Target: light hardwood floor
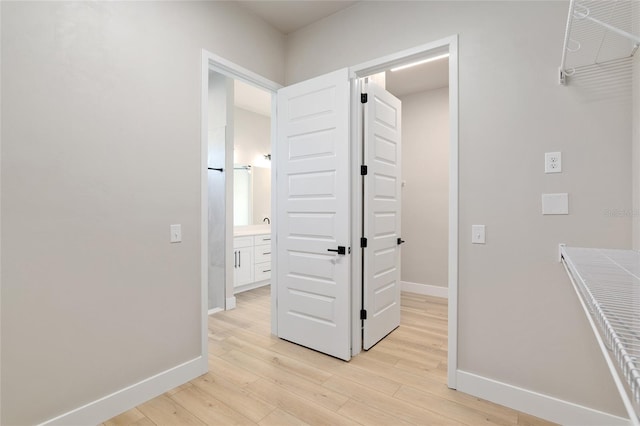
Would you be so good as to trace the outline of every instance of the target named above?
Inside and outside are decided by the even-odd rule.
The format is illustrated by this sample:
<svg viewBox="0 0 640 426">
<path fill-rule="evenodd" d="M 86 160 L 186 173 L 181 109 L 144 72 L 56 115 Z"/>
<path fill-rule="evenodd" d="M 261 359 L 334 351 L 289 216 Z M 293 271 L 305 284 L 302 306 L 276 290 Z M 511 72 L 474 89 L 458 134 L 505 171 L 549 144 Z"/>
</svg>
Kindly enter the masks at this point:
<svg viewBox="0 0 640 426">
<path fill-rule="evenodd" d="M 538 426 L 551 424 L 537 418 L 446 388 L 447 335 L 447 300 L 408 293 L 402 295 L 402 325 L 370 350 L 355 357 L 348 363 L 270 336 L 270 316 L 269 287 L 263 287 L 237 295 L 237 309 L 212 315 L 209 319 L 209 373 L 107 421 L 103 425 L 233 425 L 237 424 L 282 425 L 421 425 L 486 424 Z"/>
</svg>

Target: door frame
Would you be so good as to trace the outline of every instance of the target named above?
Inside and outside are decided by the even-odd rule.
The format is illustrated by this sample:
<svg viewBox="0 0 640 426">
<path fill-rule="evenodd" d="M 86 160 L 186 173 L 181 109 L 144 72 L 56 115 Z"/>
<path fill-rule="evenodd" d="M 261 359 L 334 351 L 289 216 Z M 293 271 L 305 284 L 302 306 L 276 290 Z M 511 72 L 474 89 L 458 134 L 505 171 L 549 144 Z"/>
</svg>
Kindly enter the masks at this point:
<svg viewBox="0 0 640 426">
<path fill-rule="evenodd" d="M 362 136 L 362 110 L 360 106 L 360 79 L 401 65 L 427 58 L 438 53 L 449 52 L 449 112 L 450 118 L 449 157 L 449 211 L 448 284 L 448 387 L 453 389 L 457 387 L 456 374 L 457 370 L 458 310 L 458 252 L 459 216 L 458 205 L 459 183 L 458 179 L 459 173 L 458 148 L 459 144 L 458 79 L 458 34 L 388 55 L 350 67 L 350 77 L 352 81 L 351 123 L 352 141 L 352 170 L 359 171 L 362 157 L 362 147 L 358 142 Z M 362 286 L 353 284 L 352 289 L 352 357 L 361 351 L 362 341 L 360 314 L 362 295 Z M 352 182 L 352 242 L 360 241 L 362 225 L 362 193 L 360 189 L 360 180 L 354 171 Z M 362 270 L 354 266 L 352 270 L 352 283 L 362 283 Z M 352 250 L 352 265 L 360 265 L 362 260 L 361 250 Z"/>
<path fill-rule="evenodd" d="M 200 157 L 201 179 L 200 183 L 201 205 L 200 237 L 201 255 L 200 263 L 201 289 L 201 311 L 202 323 L 201 327 L 202 355 L 207 360 L 208 344 L 208 257 L 209 253 L 208 242 L 208 175 L 207 171 L 208 145 L 208 75 L 210 70 L 231 78 L 236 79 L 268 91 L 272 94 L 271 107 L 271 144 L 273 153 L 275 148 L 276 116 L 276 93 L 281 85 L 206 50 L 202 48 L 201 71 L 201 149 Z M 229 253 L 233 248 L 233 201 L 232 186 L 233 178 L 226 180 L 225 214 L 226 218 L 225 231 L 225 247 Z M 225 257 L 225 310 L 236 308 L 234 294 L 228 295 L 229 283 L 233 281 L 233 266 L 230 255 Z M 277 335 L 276 299 L 273 285 L 271 287 L 271 323 L 272 333 Z M 228 151 L 228 145 L 225 154 L 225 170 L 233 170 L 233 156 L 226 155 Z M 277 209 L 275 194 L 272 190 L 272 211 Z M 272 221 L 271 225 L 272 235 L 275 231 L 277 224 Z M 275 182 L 275 168 L 272 167 L 272 182 Z M 276 240 L 272 239 L 272 253 Z M 276 265 L 272 265 L 272 271 L 275 271 Z M 225 174 L 226 179 L 230 174 Z"/>
</svg>

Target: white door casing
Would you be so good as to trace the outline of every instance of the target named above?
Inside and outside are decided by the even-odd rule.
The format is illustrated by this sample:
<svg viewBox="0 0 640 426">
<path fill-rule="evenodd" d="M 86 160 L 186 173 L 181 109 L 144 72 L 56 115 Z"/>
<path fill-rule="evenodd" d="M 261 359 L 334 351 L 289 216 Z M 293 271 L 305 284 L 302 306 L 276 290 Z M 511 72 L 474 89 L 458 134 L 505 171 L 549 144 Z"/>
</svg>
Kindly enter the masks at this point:
<svg viewBox="0 0 640 426">
<path fill-rule="evenodd" d="M 276 158 L 277 224 L 277 303 L 278 337 L 348 361 L 351 353 L 350 218 L 350 162 L 349 157 L 350 115 L 349 102 L 350 86 L 348 70 L 344 69 L 281 89 L 277 93 L 277 154 Z M 334 252 L 339 246 L 345 247 L 345 255 Z"/>
<path fill-rule="evenodd" d="M 364 202 L 363 211 L 364 235 L 367 239 L 367 247 L 363 249 L 363 307 L 366 312 L 366 318 L 363 325 L 363 347 L 366 351 L 400 325 L 400 269 L 401 217 L 401 101 L 381 87 L 370 81 L 367 86 L 367 99 L 363 110 L 364 157 L 368 170 L 363 178 L 364 186 Z"/>
</svg>

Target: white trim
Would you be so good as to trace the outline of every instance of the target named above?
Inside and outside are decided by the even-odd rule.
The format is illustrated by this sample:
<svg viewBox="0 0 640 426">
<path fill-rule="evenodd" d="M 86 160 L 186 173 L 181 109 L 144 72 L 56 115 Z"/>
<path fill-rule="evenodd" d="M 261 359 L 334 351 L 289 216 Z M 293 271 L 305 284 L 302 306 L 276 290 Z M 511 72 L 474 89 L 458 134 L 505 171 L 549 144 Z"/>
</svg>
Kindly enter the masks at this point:
<svg viewBox="0 0 640 426">
<path fill-rule="evenodd" d="M 209 316 L 216 313 L 224 311 L 224 309 L 219 307 L 217 307 L 215 308 L 209 309 L 207 313 L 208 315 Z"/>
<path fill-rule="evenodd" d="M 226 298 L 225 309 L 226 310 L 231 310 L 236 308 L 236 298 L 237 297 L 234 296 Z"/>
<path fill-rule="evenodd" d="M 459 166 L 458 161 L 459 127 L 458 94 L 458 34 L 402 51 L 350 67 L 350 78 L 356 79 L 384 71 L 397 66 L 422 59 L 439 52 L 449 51 L 449 110 L 450 130 L 449 153 L 449 238 L 448 271 L 448 387 L 456 389 L 458 324 L 458 226 L 458 197 L 459 191 L 458 182 Z M 354 170 L 359 170 L 360 153 L 358 139 L 360 130 L 357 124 L 359 119 L 357 106 L 352 106 L 352 135 L 355 139 L 351 142 L 359 147 L 351 149 L 354 154 Z M 360 206 L 362 201 L 358 192 L 352 192 L 352 229 L 359 229 L 362 223 Z M 352 326 L 352 353 L 357 353 L 362 344 L 360 322 L 356 320 Z M 352 311 L 359 312 L 361 304 L 361 297 L 356 297 L 361 291 L 354 288 L 353 292 Z M 360 268 L 353 267 L 353 286 L 357 288 L 362 281 Z M 354 230 L 352 244 L 355 248 L 359 239 Z M 353 96 L 359 96 L 354 89 Z"/>
<path fill-rule="evenodd" d="M 352 357 L 360 353 L 362 349 L 362 321 L 359 316 L 362 308 L 362 250 L 360 246 L 360 239 L 362 235 L 362 177 L 355 171 L 359 171 L 363 161 L 362 126 L 356 124 L 362 122 L 362 105 L 360 101 L 361 86 L 359 78 L 353 77 L 350 85 L 351 91 L 351 124 L 351 183 L 351 210 L 352 214 L 351 231 L 351 287 L 352 291 L 351 298 L 351 353 Z"/>
<path fill-rule="evenodd" d="M 401 281 L 401 291 L 414 293 L 424 295 L 443 298 L 448 299 L 448 288 L 443 286 L 439 286 L 427 284 L 414 283 L 414 282 Z"/>
<path fill-rule="evenodd" d="M 208 176 L 207 172 L 208 162 L 208 95 L 209 86 L 208 59 L 205 51 L 203 51 L 201 62 L 201 150 L 200 166 L 201 170 L 200 189 L 201 194 L 200 199 L 201 204 L 200 209 L 200 242 L 201 260 L 200 264 L 201 276 L 201 356 L 207 360 L 208 354 Z"/>
<path fill-rule="evenodd" d="M 194 359 L 160 373 L 73 410 L 41 423 L 41 426 L 80 424 L 98 424 L 123 412 L 147 401 L 190 380 L 203 374 L 208 371 L 208 360 L 206 356 Z"/>
<path fill-rule="evenodd" d="M 234 287 L 234 295 L 247 291 L 262 287 L 269 285 L 270 285 L 270 279 L 266 280 L 254 282 L 244 285 L 236 287 Z"/>
<path fill-rule="evenodd" d="M 271 92 L 275 92 L 283 86 L 266 78 L 243 67 L 205 50 L 203 50 L 203 55 L 205 55 L 208 60 L 209 69 L 234 79 L 240 80 L 246 83 Z"/>
<path fill-rule="evenodd" d="M 453 42 L 457 43 L 457 35 L 455 35 L 432 42 L 401 51 L 379 58 L 359 64 L 350 68 L 351 78 L 357 78 L 364 77 L 382 72 L 394 67 L 426 58 L 439 51 L 445 52 Z"/>
<path fill-rule="evenodd" d="M 626 426 L 630 424 L 628 419 L 620 417 L 563 400 L 477 375 L 469 372 L 458 370 L 457 377 L 458 390 L 483 399 L 557 423 L 564 425 L 589 426 L 605 425 L 612 426 Z"/>
<path fill-rule="evenodd" d="M 271 270 L 271 278 L 273 283 L 276 278 L 278 270 L 277 259 L 277 219 L 274 212 L 277 212 L 277 193 L 273 189 L 277 184 L 277 171 L 275 165 L 277 161 L 277 119 L 278 115 L 277 110 L 277 91 L 273 91 L 271 98 L 271 161 L 272 165 L 271 170 L 271 208 L 270 219 L 272 239 L 271 240 L 271 251 L 272 255 Z M 278 336 L 277 307 L 277 285 L 272 285 L 270 294 L 271 310 L 271 332 L 274 336 Z"/>
<path fill-rule="evenodd" d="M 458 247 L 459 225 L 459 162 L 458 156 L 459 146 L 459 109 L 458 34 L 449 39 L 449 109 L 450 131 L 449 156 L 449 217 L 448 221 L 449 225 L 448 284 L 449 291 L 448 314 L 448 387 L 453 389 L 457 388 L 456 377 L 458 355 L 457 351 L 458 341 L 458 272 L 459 264 Z"/>
</svg>

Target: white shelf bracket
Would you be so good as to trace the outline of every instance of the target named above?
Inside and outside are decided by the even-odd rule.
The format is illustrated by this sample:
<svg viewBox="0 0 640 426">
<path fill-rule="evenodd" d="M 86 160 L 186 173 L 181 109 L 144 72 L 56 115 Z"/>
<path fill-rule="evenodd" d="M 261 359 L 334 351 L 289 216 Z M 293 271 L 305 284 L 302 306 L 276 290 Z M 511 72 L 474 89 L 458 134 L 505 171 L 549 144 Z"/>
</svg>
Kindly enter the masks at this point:
<svg viewBox="0 0 640 426">
<path fill-rule="evenodd" d="M 561 68 L 559 68 L 559 84 L 564 86 L 565 85 L 567 84 L 567 76 L 565 71 Z"/>
</svg>

